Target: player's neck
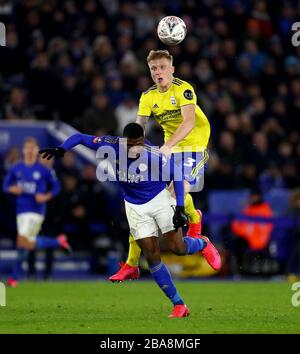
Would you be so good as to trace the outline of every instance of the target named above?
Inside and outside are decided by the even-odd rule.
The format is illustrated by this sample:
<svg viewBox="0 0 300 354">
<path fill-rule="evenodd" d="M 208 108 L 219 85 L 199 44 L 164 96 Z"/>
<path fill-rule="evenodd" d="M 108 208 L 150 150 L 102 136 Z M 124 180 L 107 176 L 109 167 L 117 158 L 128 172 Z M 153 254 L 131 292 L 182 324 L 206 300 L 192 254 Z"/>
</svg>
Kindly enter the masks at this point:
<svg viewBox="0 0 300 354">
<path fill-rule="evenodd" d="M 167 92 L 170 87 L 171 87 L 173 80 L 173 79 L 164 86 L 159 86 L 158 88 L 159 92 Z"/>
<path fill-rule="evenodd" d="M 25 165 L 31 166 L 35 164 L 37 160 L 38 159 L 26 159 L 25 157 L 24 161 Z"/>
</svg>

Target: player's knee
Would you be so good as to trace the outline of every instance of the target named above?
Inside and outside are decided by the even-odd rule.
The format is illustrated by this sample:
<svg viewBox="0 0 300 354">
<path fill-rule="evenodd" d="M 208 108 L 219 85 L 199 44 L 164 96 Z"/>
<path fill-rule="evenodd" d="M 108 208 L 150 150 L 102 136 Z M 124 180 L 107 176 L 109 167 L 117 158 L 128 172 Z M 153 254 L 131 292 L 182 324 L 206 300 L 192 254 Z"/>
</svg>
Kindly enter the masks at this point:
<svg viewBox="0 0 300 354">
<path fill-rule="evenodd" d="M 35 247 L 34 243 L 29 241 L 25 236 L 19 235 L 18 234 L 17 241 L 17 247 L 29 250 L 33 250 Z"/>
</svg>

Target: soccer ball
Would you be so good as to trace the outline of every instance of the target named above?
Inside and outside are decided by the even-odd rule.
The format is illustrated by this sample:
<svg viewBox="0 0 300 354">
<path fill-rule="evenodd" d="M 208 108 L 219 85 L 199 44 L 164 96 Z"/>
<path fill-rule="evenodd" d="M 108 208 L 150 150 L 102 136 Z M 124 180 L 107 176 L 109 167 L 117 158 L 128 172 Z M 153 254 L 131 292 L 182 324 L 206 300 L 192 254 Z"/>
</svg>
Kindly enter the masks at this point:
<svg viewBox="0 0 300 354">
<path fill-rule="evenodd" d="M 186 35 L 187 31 L 185 23 L 181 18 L 174 16 L 167 16 L 160 20 L 160 21 L 157 27 L 157 31 L 159 39 L 164 43 L 168 45 L 176 45 L 183 41 Z"/>
</svg>

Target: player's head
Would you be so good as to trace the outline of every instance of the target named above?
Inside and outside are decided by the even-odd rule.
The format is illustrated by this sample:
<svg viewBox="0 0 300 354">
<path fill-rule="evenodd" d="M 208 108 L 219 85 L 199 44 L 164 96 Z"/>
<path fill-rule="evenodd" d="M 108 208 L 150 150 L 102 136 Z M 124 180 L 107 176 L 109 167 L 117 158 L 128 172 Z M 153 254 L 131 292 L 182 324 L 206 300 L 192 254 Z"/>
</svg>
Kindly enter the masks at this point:
<svg viewBox="0 0 300 354">
<path fill-rule="evenodd" d="M 38 157 L 39 150 L 39 146 L 37 140 L 33 137 L 26 137 L 23 144 L 23 153 L 25 161 L 32 162 L 36 161 L 36 160 Z"/>
<path fill-rule="evenodd" d="M 147 58 L 147 62 L 149 67 L 152 79 L 158 86 L 160 88 L 165 88 L 169 86 L 173 79 L 174 69 L 173 62 L 173 58 L 171 54 L 166 50 L 151 50 Z"/>
<path fill-rule="evenodd" d="M 145 142 L 144 131 L 143 127 L 140 124 L 136 123 L 129 123 L 124 127 L 123 134 L 124 137 L 127 138 L 127 146 L 128 156 L 134 158 L 138 157 L 140 153 L 141 147 L 143 147 Z"/>
</svg>

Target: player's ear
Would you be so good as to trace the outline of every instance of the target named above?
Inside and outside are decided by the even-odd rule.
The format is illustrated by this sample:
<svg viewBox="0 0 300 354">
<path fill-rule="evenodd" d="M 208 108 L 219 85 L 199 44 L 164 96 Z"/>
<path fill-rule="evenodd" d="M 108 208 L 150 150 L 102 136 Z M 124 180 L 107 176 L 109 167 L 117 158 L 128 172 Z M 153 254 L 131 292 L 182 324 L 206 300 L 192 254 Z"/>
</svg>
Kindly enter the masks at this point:
<svg viewBox="0 0 300 354">
<path fill-rule="evenodd" d="M 175 71 L 175 66 L 172 65 L 172 70 L 171 71 L 173 75 Z"/>
</svg>

